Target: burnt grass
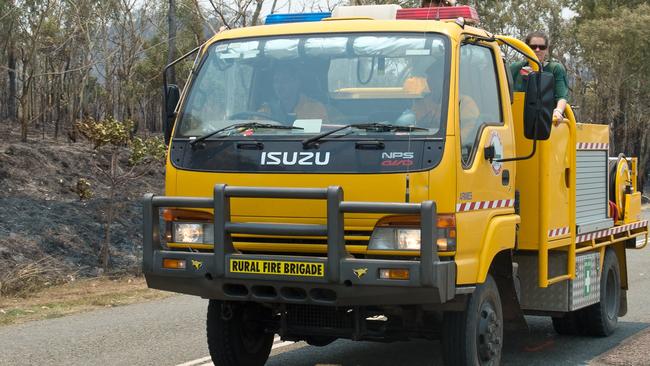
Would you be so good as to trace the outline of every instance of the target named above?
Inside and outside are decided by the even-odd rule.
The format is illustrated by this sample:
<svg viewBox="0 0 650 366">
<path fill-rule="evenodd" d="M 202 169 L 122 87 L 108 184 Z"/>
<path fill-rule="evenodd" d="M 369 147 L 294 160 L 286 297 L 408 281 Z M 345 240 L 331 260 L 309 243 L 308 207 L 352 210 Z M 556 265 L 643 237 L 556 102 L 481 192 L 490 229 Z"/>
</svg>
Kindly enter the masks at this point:
<svg viewBox="0 0 650 366">
<path fill-rule="evenodd" d="M 38 287 L 67 281 L 79 277 L 91 277 L 101 274 L 99 252 L 105 233 L 105 214 L 108 202 L 108 182 L 97 171 L 96 166 L 107 163 L 87 142 L 68 143 L 49 140 L 35 140 L 27 143 L 11 142 L 0 142 L 0 294 L 22 293 L 15 281 L 26 268 L 31 268 L 29 274 L 43 278 L 30 280 Z M 141 199 L 144 193 L 150 192 L 158 194 L 163 193 L 164 177 L 164 168 L 160 165 L 148 169 L 144 175 L 127 183 L 120 188 L 119 207 L 111 228 L 110 274 L 139 274 L 142 248 L 142 220 Z M 90 198 L 81 198 L 79 179 L 89 182 Z M 128 152 L 124 151 L 120 158 L 121 166 L 127 169 Z M 12 288 L 7 287 L 14 279 Z"/>
</svg>

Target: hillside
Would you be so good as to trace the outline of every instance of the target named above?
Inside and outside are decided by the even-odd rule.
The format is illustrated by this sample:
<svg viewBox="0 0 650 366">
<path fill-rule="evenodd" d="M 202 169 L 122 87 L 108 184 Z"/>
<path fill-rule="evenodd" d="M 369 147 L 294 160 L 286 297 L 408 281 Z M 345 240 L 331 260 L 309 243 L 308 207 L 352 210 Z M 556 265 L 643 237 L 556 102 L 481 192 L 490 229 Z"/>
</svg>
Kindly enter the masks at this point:
<svg viewBox="0 0 650 366">
<path fill-rule="evenodd" d="M 30 287 L 38 287 L 51 283 L 64 282 L 77 277 L 94 276 L 101 272 L 98 258 L 100 245 L 104 235 L 103 219 L 106 203 L 102 198 L 107 191 L 107 185 L 96 179 L 96 155 L 90 146 L 85 142 L 71 144 L 49 140 L 41 141 L 37 140 L 29 143 L 0 142 L 0 208 L 0 293 L 28 291 Z M 128 182 L 124 191 L 123 207 L 112 226 L 111 272 L 139 272 L 141 253 L 141 212 L 139 200 L 145 192 L 162 193 L 164 179 L 164 169 L 159 167 L 135 181 Z M 79 191 L 85 185 L 79 183 L 80 179 L 88 180 L 91 197 L 81 199 Z"/>
</svg>

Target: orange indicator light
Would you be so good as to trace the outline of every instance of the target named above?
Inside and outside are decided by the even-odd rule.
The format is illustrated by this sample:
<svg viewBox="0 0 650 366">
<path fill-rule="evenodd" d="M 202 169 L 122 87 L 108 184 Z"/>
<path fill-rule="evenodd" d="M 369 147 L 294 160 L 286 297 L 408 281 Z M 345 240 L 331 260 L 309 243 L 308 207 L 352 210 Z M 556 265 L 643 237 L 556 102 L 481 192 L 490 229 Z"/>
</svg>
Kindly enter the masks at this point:
<svg viewBox="0 0 650 366">
<path fill-rule="evenodd" d="M 394 269 L 390 268 L 392 269 L 380 269 L 379 273 L 381 279 L 403 280 L 407 280 L 410 278 L 410 274 L 408 269 Z"/>
<path fill-rule="evenodd" d="M 185 260 L 164 258 L 163 261 L 162 267 L 168 269 L 185 269 L 186 267 L 186 262 Z"/>
</svg>

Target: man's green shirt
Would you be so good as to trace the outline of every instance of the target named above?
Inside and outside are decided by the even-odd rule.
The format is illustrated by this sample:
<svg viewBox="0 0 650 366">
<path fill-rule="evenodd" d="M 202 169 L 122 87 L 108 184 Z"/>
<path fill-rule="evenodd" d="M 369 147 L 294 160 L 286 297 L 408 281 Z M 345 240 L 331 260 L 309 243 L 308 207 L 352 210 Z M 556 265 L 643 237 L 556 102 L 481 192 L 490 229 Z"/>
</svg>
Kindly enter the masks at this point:
<svg viewBox="0 0 650 366">
<path fill-rule="evenodd" d="M 566 72 L 562 64 L 555 62 L 548 62 L 543 66 L 543 71 L 553 73 L 555 80 L 555 98 L 556 102 L 561 99 L 564 99 L 568 101 L 568 96 L 569 90 L 566 76 Z M 528 62 L 524 61 L 516 62 L 510 65 L 510 69 L 514 82 L 514 91 L 523 92 L 526 90 L 528 76 L 522 74 L 522 68 L 528 65 Z"/>
</svg>

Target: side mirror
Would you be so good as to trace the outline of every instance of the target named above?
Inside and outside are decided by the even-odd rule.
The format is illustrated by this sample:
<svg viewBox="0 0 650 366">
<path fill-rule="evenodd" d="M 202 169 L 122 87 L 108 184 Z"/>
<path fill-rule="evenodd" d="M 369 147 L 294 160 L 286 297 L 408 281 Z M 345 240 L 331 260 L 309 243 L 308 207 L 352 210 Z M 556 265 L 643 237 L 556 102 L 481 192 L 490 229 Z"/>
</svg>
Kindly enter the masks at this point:
<svg viewBox="0 0 650 366">
<path fill-rule="evenodd" d="M 553 74 L 546 72 L 532 72 L 528 76 L 526 95 L 524 105 L 524 135 L 527 139 L 538 140 L 547 140 L 550 136 L 552 124 L 552 116 L 555 105 L 554 87 L 555 81 Z"/>
<path fill-rule="evenodd" d="M 164 106 L 165 108 L 163 118 L 163 122 L 164 138 L 165 144 L 169 144 L 174 123 L 176 115 L 175 112 L 177 106 L 180 98 L 180 91 L 177 85 L 173 84 L 170 84 L 165 87 L 163 98 L 164 96 Z"/>
</svg>

